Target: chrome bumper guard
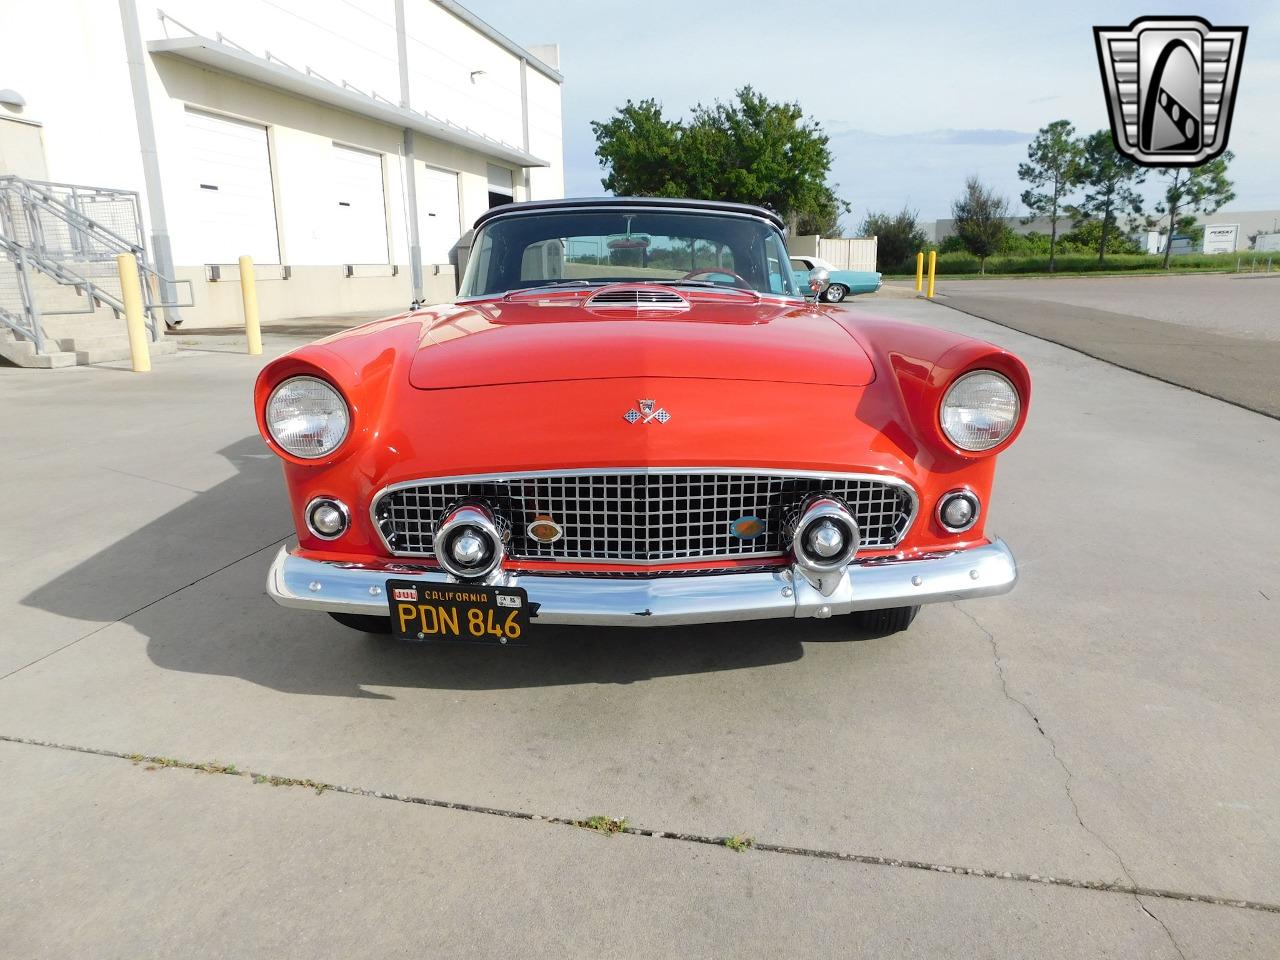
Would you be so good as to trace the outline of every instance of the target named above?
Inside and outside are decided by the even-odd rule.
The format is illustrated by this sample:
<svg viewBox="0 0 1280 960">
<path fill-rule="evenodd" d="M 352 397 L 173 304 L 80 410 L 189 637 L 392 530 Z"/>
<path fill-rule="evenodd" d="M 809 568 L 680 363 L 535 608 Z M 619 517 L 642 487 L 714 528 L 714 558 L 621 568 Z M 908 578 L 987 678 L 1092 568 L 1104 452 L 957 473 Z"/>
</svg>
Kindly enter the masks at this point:
<svg viewBox="0 0 1280 960">
<path fill-rule="evenodd" d="M 531 602 L 539 605 L 534 623 L 616 626 L 659 626 L 776 618 L 828 617 L 868 609 L 888 608 L 999 595 L 1012 590 L 1017 578 L 1016 563 L 1007 545 L 998 538 L 986 545 L 920 559 L 857 561 L 849 565 L 830 595 L 825 596 L 790 568 L 742 573 L 617 579 L 507 572 L 503 584 L 525 589 Z M 438 571 L 408 572 L 345 566 L 299 557 L 283 547 L 271 565 L 266 584 L 268 595 L 282 606 L 321 611 L 387 616 L 389 609 L 384 587 L 388 579 L 421 579 L 428 582 L 453 582 L 448 575 Z"/>
</svg>

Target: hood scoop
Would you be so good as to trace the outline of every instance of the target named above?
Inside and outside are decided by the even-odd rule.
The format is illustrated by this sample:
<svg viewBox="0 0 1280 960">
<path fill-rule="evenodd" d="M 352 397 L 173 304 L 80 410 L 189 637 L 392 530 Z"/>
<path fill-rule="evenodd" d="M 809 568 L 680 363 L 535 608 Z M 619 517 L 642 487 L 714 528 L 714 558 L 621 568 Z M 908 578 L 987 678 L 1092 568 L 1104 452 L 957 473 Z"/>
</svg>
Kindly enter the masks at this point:
<svg viewBox="0 0 1280 960">
<path fill-rule="evenodd" d="M 662 287 L 606 287 L 586 301 L 586 305 L 596 307 L 654 307 L 665 308 L 689 306 L 689 302 L 675 292 Z"/>
<path fill-rule="evenodd" d="M 622 309 L 676 311 L 689 309 L 690 305 L 686 299 L 670 289 L 652 286 L 627 286 L 617 285 L 603 288 L 585 302 L 586 309 L 602 309 L 613 310 Z"/>
</svg>

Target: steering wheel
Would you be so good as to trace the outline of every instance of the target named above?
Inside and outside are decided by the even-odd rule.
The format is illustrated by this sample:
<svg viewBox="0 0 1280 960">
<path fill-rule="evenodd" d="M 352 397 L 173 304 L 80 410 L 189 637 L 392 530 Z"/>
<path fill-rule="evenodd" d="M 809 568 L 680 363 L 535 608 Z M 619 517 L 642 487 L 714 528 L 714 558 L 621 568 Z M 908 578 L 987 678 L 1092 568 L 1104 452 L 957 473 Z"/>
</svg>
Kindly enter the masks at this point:
<svg viewBox="0 0 1280 960">
<path fill-rule="evenodd" d="M 754 289 L 749 282 L 739 275 L 731 271 L 724 269 L 704 269 L 690 272 L 684 275 L 681 279 L 686 280 L 693 280 L 712 275 L 719 276 L 728 276 L 732 278 L 733 286 L 748 290 Z"/>
</svg>

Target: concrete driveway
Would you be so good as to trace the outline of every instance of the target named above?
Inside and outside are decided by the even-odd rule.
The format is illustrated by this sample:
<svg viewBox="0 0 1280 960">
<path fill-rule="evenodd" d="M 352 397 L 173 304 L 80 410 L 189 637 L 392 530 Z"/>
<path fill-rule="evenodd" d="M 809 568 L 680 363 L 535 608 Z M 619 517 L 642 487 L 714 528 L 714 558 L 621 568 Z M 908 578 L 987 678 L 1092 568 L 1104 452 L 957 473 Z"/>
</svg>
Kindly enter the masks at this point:
<svg viewBox="0 0 1280 960">
<path fill-rule="evenodd" d="M 639 631 L 549 628 L 527 649 L 409 646 L 354 633 L 325 618 L 275 608 L 261 585 L 271 553 L 291 532 L 278 466 L 253 431 L 248 389 L 260 364 L 220 338 L 201 338 L 145 378 L 112 369 L 0 370 L 3 431 L 0 610 L 0 939 L 9 955 L 559 956 L 1255 957 L 1280 955 L 1280 559 L 1274 506 L 1280 499 L 1280 423 L 928 302 L 884 301 L 875 310 L 977 335 L 1020 352 L 1036 377 L 1031 423 L 1000 467 L 990 525 L 1016 549 L 1024 579 L 1009 597 L 926 608 L 907 634 L 860 640 L 840 620 Z M 625 818 L 632 832 L 607 836 L 564 823 L 596 816 Z M 735 834 L 757 845 L 738 854 L 717 844 Z M 300 342 L 270 336 L 269 354 Z"/>
</svg>

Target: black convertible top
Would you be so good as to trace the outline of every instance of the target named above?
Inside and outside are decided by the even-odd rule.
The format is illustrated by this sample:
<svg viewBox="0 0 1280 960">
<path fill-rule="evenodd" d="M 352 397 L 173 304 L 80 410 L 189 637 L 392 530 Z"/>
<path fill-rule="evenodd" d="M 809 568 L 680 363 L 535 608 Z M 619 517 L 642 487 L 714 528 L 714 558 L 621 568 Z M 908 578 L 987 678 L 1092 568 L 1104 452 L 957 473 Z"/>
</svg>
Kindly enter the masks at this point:
<svg viewBox="0 0 1280 960">
<path fill-rule="evenodd" d="M 653 197 L 609 197 L 559 199 L 515 202 L 490 208 L 474 221 L 474 227 L 478 227 L 494 218 L 528 213 L 585 208 L 617 209 L 622 208 L 653 208 L 680 209 L 752 216 L 766 220 L 781 230 L 785 230 L 785 224 L 779 215 L 765 208 L 748 204 L 718 201 Z"/>
</svg>

